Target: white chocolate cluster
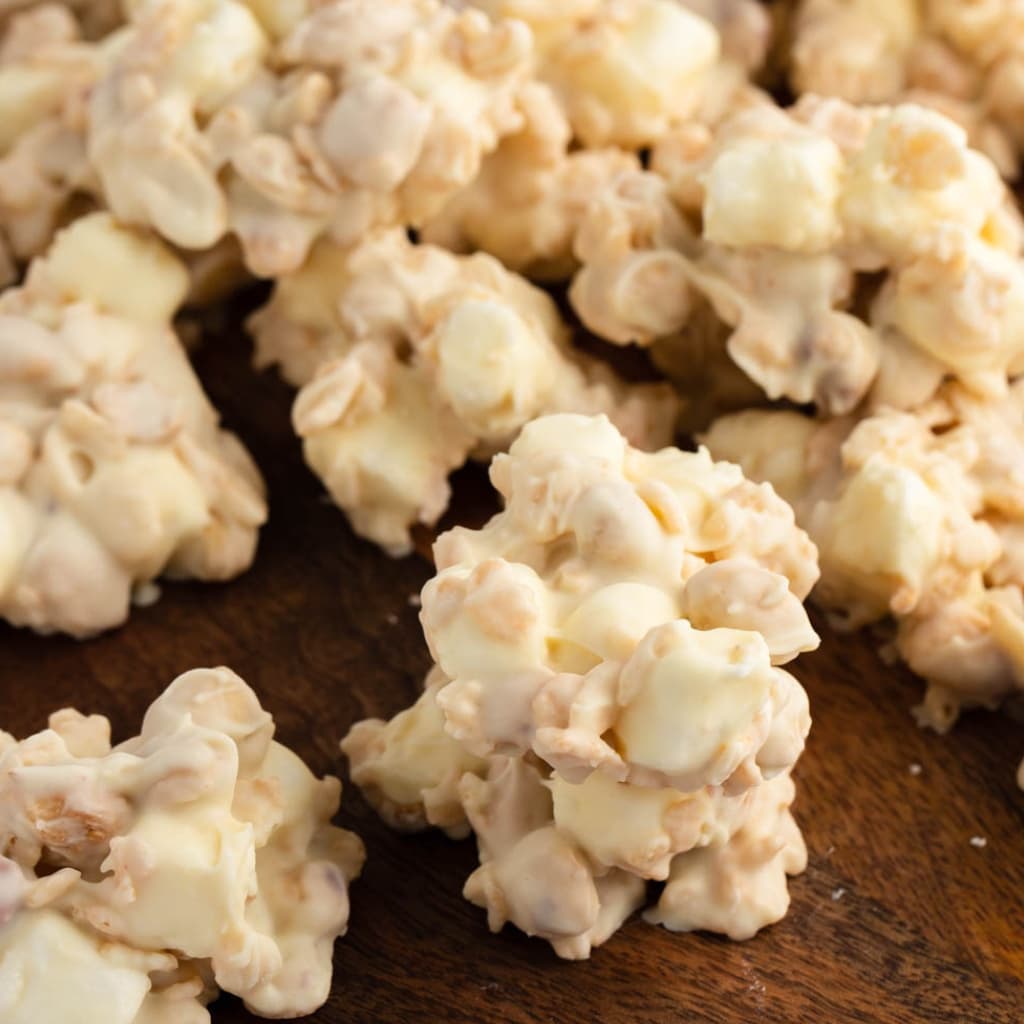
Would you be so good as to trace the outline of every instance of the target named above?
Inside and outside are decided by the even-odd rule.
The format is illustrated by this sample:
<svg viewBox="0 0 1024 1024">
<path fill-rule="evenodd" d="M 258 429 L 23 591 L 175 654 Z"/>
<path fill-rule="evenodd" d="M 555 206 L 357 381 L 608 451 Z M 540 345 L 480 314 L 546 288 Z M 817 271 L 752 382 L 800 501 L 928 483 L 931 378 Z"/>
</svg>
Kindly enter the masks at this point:
<svg viewBox="0 0 1024 1024">
<path fill-rule="evenodd" d="M 293 409 L 294 426 L 303 439 L 306 458 L 358 532 L 396 554 L 410 550 L 410 526 L 435 523 L 448 505 L 448 475 L 470 458 L 486 458 L 507 445 L 525 423 L 550 411 L 607 412 L 634 443 L 651 449 L 670 442 L 677 403 L 667 384 L 627 385 L 605 365 L 574 351 L 553 300 L 486 254 L 462 258 L 436 246 L 412 244 L 401 229 L 374 235 L 350 250 L 321 241 L 302 270 L 278 280 L 271 302 L 251 320 L 259 364 L 279 363 L 285 376 L 301 388 Z"/>
<path fill-rule="evenodd" d="M 279 1018 L 310 1014 L 326 1000 L 332 975 L 332 946 L 349 921 L 348 883 L 359 873 L 365 854 L 357 836 L 328 824 L 340 804 L 338 779 L 317 779 L 294 753 L 273 740 L 274 723 L 249 687 L 228 669 L 195 670 L 178 677 L 148 710 L 139 735 L 111 748 L 109 721 L 65 708 L 50 717 L 49 728 L 22 741 L 0 732 L 0 1016 L 9 1024 L 64 1020 L 93 1024 L 209 1024 L 205 1005 L 220 989 L 237 995 L 258 1015 Z"/>
<path fill-rule="evenodd" d="M 110 71 L 91 95 L 88 152 L 112 211 L 127 222 L 150 226 L 179 246 L 204 250 L 231 233 L 239 239 L 248 268 L 261 277 L 298 270 L 318 236 L 349 245 L 377 225 L 422 224 L 477 173 L 482 157 L 521 122 L 513 99 L 530 66 L 529 30 L 515 22 L 492 24 L 481 12 L 452 10 L 436 0 L 337 0 L 312 8 L 277 42 L 271 40 L 250 7 L 236 0 L 156 0 L 139 6 Z"/>
<path fill-rule="evenodd" d="M 187 271 L 158 241 L 115 226 L 106 214 L 93 214 L 61 232 L 47 256 L 33 262 L 24 285 L 0 296 L 0 616 L 16 625 L 83 636 L 123 623 L 133 595 L 160 575 L 222 581 L 249 567 L 266 510 L 259 473 L 237 438 L 222 430 L 169 323 L 187 288 Z"/>
<path fill-rule="evenodd" d="M 909 100 L 934 108 L 958 121 L 970 133 L 972 144 L 988 154 L 1008 178 L 1017 175 L 1024 136 L 1024 11 L 1016 0 L 986 0 L 982 3 L 948 0 L 799 0 L 793 13 L 792 40 L 789 60 L 792 82 L 797 92 L 839 97 L 855 103 L 879 103 Z"/>
<path fill-rule="evenodd" d="M 510 267 L 537 279 L 566 280 L 574 270 L 573 240 L 585 213 L 601 192 L 622 173 L 640 168 L 636 149 L 654 144 L 675 129 L 713 123 L 757 94 L 747 77 L 763 63 L 770 34 L 767 14 L 761 4 L 744 0 L 581 0 L 554 4 L 525 0 L 473 0 L 492 16 L 520 19 L 530 26 L 535 40 L 535 79 L 521 89 L 516 100 L 524 123 L 484 161 L 479 176 L 426 225 L 423 238 L 462 252 L 485 250 Z"/>
<path fill-rule="evenodd" d="M 911 668 L 928 682 L 928 692 L 918 714 L 921 721 L 945 732 L 963 706 L 994 706 L 1024 684 L 1024 389 L 1018 381 L 1000 401 L 982 401 L 957 385 L 948 385 L 915 413 L 886 410 L 856 418 L 819 422 L 791 411 L 749 411 L 718 420 L 704 438 L 715 456 L 737 460 L 752 478 L 770 481 L 794 506 L 798 520 L 820 548 L 822 577 L 814 597 L 850 628 L 891 616 L 896 622 L 895 647 Z"/>
<path fill-rule="evenodd" d="M 817 579 L 816 551 L 772 489 L 745 481 L 738 467 L 670 448 L 651 455 L 631 447 L 606 418 L 557 414 L 527 424 L 507 454 L 495 456 L 490 476 L 506 505 L 482 530 L 453 529 L 434 545 L 438 574 L 424 587 L 421 622 L 437 665 L 419 702 L 390 721 L 360 722 L 343 742 L 355 781 L 389 822 L 404 829 L 435 825 L 458 837 L 473 829 L 482 864 L 466 883 L 465 897 L 487 909 L 492 930 L 510 921 L 529 934 L 545 937 L 562 957 L 584 958 L 645 901 L 646 880 L 668 880 L 653 919 L 675 930 L 712 929 L 742 939 L 782 917 L 788 905 L 786 875 L 802 871 L 807 853 L 788 809 L 795 793 L 789 774 L 802 750 L 810 722 L 806 693 L 781 666 L 819 643 L 800 602 Z"/>
<path fill-rule="evenodd" d="M 590 329 L 615 343 L 667 341 L 684 361 L 690 320 L 708 305 L 731 332 L 725 345 L 732 359 L 769 397 L 816 404 L 827 414 L 845 414 L 865 399 L 906 408 L 925 400 L 947 375 L 981 396 L 1001 396 L 1008 377 L 1024 369 L 1024 279 L 1019 218 L 992 162 L 968 147 L 964 133 L 954 122 L 921 107 L 855 108 L 841 101 L 808 98 L 788 112 L 759 101 L 726 121 L 713 134 L 686 132 L 666 141 L 654 154 L 651 171 L 623 175 L 592 205 L 575 240 L 581 267 L 570 290 L 574 307 Z"/>
</svg>

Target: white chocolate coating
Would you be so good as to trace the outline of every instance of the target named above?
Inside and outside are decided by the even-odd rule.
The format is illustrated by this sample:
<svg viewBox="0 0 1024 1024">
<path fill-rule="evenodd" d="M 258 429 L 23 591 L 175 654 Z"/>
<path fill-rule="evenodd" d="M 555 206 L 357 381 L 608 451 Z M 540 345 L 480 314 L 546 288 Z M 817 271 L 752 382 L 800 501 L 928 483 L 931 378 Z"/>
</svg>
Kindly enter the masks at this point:
<svg viewBox="0 0 1024 1024">
<path fill-rule="evenodd" d="M 161 575 L 223 581 L 249 567 L 266 510 L 259 473 L 237 439 L 219 428 L 217 415 L 207 400 L 169 323 L 189 283 L 184 267 L 156 240 L 115 226 L 106 214 L 93 214 L 61 232 L 47 256 L 34 261 L 24 285 L 0 297 L 0 534 L 0 614 L 13 624 L 83 636 L 120 624 L 127 616 L 133 591 Z"/>
<path fill-rule="evenodd" d="M 552 299 L 484 254 L 461 258 L 435 246 L 414 244 L 398 229 L 371 237 L 349 251 L 321 241 L 303 269 L 278 281 L 271 302 L 251 320 L 259 364 L 278 362 L 287 380 L 302 385 L 292 415 L 308 460 L 359 533 L 397 554 L 409 551 L 411 525 L 435 522 L 448 505 L 448 474 L 471 457 L 485 458 L 504 447 L 526 421 L 550 411 L 608 412 L 636 443 L 652 449 L 670 441 L 677 403 L 666 385 L 627 385 L 602 364 L 575 351 Z"/>
<path fill-rule="evenodd" d="M 338 807 L 341 785 L 331 777 L 318 781 L 292 752 L 272 740 L 274 724 L 251 690 L 228 669 L 196 670 L 177 678 L 147 712 L 140 735 L 111 748 L 107 720 L 66 710 L 51 716 L 50 728 L 18 743 L 0 733 L 0 840 L 0 879 L 22 878 L 21 892 L 0 891 L 0 983 L 0 1005 L 6 1021 L 71 1020 L 141 1024 L 208 1022 L 204 1005 L 220 988 L 238 995 L 259 1016 L 288 1017 L 311 1013 L 326 1000 L 331 978 L 331 949 L 348 922 L 347 884 L 358 874 L 364 854 L 358 838 L 327 823 Z"/>
<path fill-rule="evenodd" d="M 434 545 L 438 574 L 423 590 L 421 621 L 437 665 L 419 702 L 387 723 L 375 720 L 356 725 L 343 742 L 356 781 L 389 823 L 401 828 L 438 825 L 456 837 L 473 829 L 482 861 L 463 889 L 467 898 L 486 909 L 492 931 L 509 922 L 550 942 L 559 957 L 583 959 L 645 901 L 645 880 L 683 878 L 673 891 L 688 889 L 692 925 L 678 907 L 661 918 L 672 928 L 707 927 L 741 938 L 780 918 L 788 905 L 784 876 L 802 869 L 800 836 L 787 811 L 794 794 L 789 772 L 801 753 L 810 722 L 806 694 L 793 677 L 777 667 L 819 643 L 800 601 L 817 577 L 816 552 L 774 493 L 747 483 L 735 467 L 669 448 L 652 455 L 631 448 L 605 418 L 559 415 L 534 420 L 492 465 L 491 477 L 506 505 L 482 530 L 454 529 Z M 695 872 L 675 864 L 707 849 L 707 867 Z"/>
</svg>

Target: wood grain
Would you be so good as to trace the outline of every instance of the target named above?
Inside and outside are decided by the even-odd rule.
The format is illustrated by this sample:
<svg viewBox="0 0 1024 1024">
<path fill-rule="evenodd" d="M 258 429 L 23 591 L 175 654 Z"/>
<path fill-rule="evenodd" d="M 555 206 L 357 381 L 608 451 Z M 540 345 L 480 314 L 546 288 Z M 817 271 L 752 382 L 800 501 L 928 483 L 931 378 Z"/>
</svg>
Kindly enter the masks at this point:
<svg viewBox="0 0 1024 1024">
<path fill-rule="evenodd" d="M 793 905 L 786 921 L 742 945 L 703 935 L 673 935 L 634 919 L 587 963 L 567 964 L 512 929 L 492 937 L 481 912 L 460 899 L 461 885 L 475 863 L 473 846 L 430 835 L 406 838 L 385 830 L 352 787 L 346 787 L 340 821 L 363 836 L 370 855 L 364 875 L 354 886 L 350 934 L 336 945 L 333 997 L 312 1019 L 323 1024 L 445 1022 L 464 1024 L 620 1024 L 877 1021 L 883 1024 L 942 1021 L 1019 1024 L 1024 1018 L 1024 795 L 1014 786 L 1014 768 L 1024 749 L 1024 730 L 1003 715 L 971 714 L 945 739 L 917 729 L 908 711 L 920 689 L 908 673 L 882 665 L 865 637 L 835 638 L 818 622 L 826 638 L 822 650 L 797 662 L 795 671 L 810 692 L 815 724 L 799 770 L 796 812 L 810 847 L 810 868 L 791 883 Z M 0 726 L 20 736 L 44 726 L 47 712 L 68 704 L 110 715 L 118 738 L 137 730 L 144 708 L 177 673 L 198 665 L 229 664 L 253 685 L 278 722 L 278 735 L 321 773 L 345 774 L 336 743 L 353 721 L 368 715 L 390 715 L 412 701 L 428 659 L 409 599 L 431 572 L 424 558 L 392 561 L 354 537 L 304 466 L 288 425 L 289 391 L 271 375 L 250 374 L 247 350 L 236 329 L 223 329 L 198 353 L 197 366 L 214 399 L 260 461 L 270 486 L 271 515 L 253 571 L 227 586 L 167 585 L 158 605 L 136 611 L 127 627 L 84 644 L 0 628 Z M 482 473 L 469 470 L 457 480 L 456 509 L 477 517 L 484 513 Z M 224 997 L 212 1007 L 215 1024 L 251 1020 L 239 1003 Z M 981 850 L 970 845 L 972 835 L 988 840 Z"/>
</svg>

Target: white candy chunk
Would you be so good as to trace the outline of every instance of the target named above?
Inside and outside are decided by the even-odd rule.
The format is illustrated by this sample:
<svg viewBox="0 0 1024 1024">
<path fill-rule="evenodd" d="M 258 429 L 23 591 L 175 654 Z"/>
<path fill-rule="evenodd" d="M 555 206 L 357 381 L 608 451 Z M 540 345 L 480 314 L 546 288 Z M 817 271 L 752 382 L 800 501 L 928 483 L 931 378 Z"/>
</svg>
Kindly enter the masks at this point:
<svg viewBox="0 0 1024 1024">
<path fill-rule="evenodd" d="M 945 731 L 955 719 L 960 706 L 992 705 L 1024 685 L 1024 604 L 1019 596 L 1024 573 L 1018 525 L 1024 516 L 1024 409 L 1021 388 L 1014 383 L 1004 399 L 982 401 L 956 384 L 948 384 L 916 412 L 866 411 L 859 419 L 817 423 L 793 413 L 751 412 L 718 421 L 704 438 L 716 455 L 736 458 L 753 477 L 778 482 L 821 551 L 822 579 L 815 593 L 818 601 L 856 626 L 892 615 L 897 623 L 896 646 L 909 665 L 930 683 L 921 718 Z"/>
<path fill-rule="evenodd" d="M 652 449 L 670 441 L 677 403 L 666 385 L 628 385 L 601 363 L 574 350 L 553 299 L 483 254 L 463 258 L 431 245 L 414 245 L 400 229 L 374 235 L 349 250 L 321 241 L 305 268 L 278 281 L 271 302 L 251 320 L 259 363 L 278 362 L 287 379 L 302 386 L 292 413 L 307 459 L 358 532 L 398 555 L 410 550 L 409 530 L 416 522 L 433 525 L 446 509 L 449 496 L 447 476 L 471 457 L 486 457 L 506 446 L 523 424 L 549 411 L 608 412 L 636 444 Z"/>
<path fill-rule="evenodd" d="M 223 431 L 168 323 L 186 293 L 186 270 L 159 242 L 115 225 L 107 214 L 93 214 L 60 233 L 48 254 L 32 263 L 23 286 L 6 292 L 0 300 L 0 541 L 0 614 L 13 624 L 83 636 L 120 624 L 127 617 L 132 591 L 162 574 L 207 579 L 226 579 L 248 568 L 266 511 L 258 472 L 237 439 Z"/>
<path fill-rule="evenodd" d="M 660 627 L 648 633 L 621 672 L 618 698 L 622 709 L 615 726 L 617 748 L 625 761 L 671 780 L 678 790 L 693 791 L 703 785 L 721 785 L 765 740 L 769 723 L 772 674 L 768 649 L 761 635 L 732 629 L 694 630 L 684 619 Z"/>
<path fill-rule="evenodd" d="M 616 782 L 600 774 L 592 774 L 584 782 L 573 785 L 555 773 L 549 783 L 552 792 L 554 820 L 596 863 L 622 869 L 645 878 L 664 880 L 676 855 L 694 848 L 727 841 L 735 821 L 742 821 L 750 794 L 731 797 L 711 788 L 688 792 L 671 789 L 646 788 Z"/>
<path fill-rule="evenodd" d="M 589 146 L 612 143 L 631 148 L 650 143 L 672 123 L 691 115 L 700 105 L 710 74 L 719 57 L 719 39 L 714 27 L 671 0 L 640 0 L 615 7 L 611 5 L 605 18 L 583 26 L 550 54 L 540 70 L 559 91 L 579 139 Z"/>
<path fill-rule="evenodd" d="M 749 138 L 723 150 L 706 171 L 703 213 L 703 238 L 712 243 L 736 247 L 772 245 L 785 251 L 815 253 L 831 248 L 842 235 L 837 209 L 843 168 L 841 152 L 833 141 L 806 131 L 787 139 Z"/>
<path fill-rule="evenodd" d="M 206 1024 L 209 1018 L 201 1004 L 216 994 L 210 983 L 241 996 L 252 1011 L 272 1018 L 312 1013 L 328 998 L 333 940 L 345 932 L 348 916 L 347 883 L 358 874 L 364 855 L 359 839 L 327 823 L 337 809 L 341 785 L 333 778 L 317 780 L 294 754 L 272 740 L 273 722 L 250 689 L 228 669 L 195 670 L 178 678 L 149 709 L 140 734 L 111 749 L 107 722 L 65 710 L 52 717 L 52 729 L 6 746 L 0 756 L 0 847 L 24 878 L 23 891 L 1 908 L 8 922 L 0 925 L 0 1007 L 9 998 L 15 1021 L 64 1019 L 64 999 L 78 1021 L 122 1020 L 129 1024 Z"/>
<path fill-rule="evenodd" d="M 151 322 L 161 325 L 169 322 L 184 302 L 188 287 L 188 276 L 184 267 L 164 246 L 149 236 L 118 228 L 108 215 L 96 215 L 77 220 L 62 233 L 60 243 L 54 246 L 43 262 L 47 282 L 66 302 L 88 302 L 111 313 L 142 322 Z"/>
<path fill-rule="evenodd" d="M 146 972 L 128 962 L 120 964 L 117 947 L 105 947 L 100 938 L 78 927 L 56 910 L 24 910 L 0 930 L 0 1012 L 7 1024 L 37 1024 L 41 1021 L 74 1020 L 89 1024 L 135 1024 L 150 987 L 150 980 Z"/>
<path fill-rule="evenodd" d="M 706 847 L 728 862 L 730 843 L 748 826 L 770 843 L 778 838 L 770 825 L 753 825 L 758 793 L 785 779 L 802 752 L 810 724 L 807 696 L 797 681 L 776 666 L 818 645 L 801 603 L 817 577 L 816 551 L 771 488 L 749 484 L 736 466 L 670 448 L 650 455 L 632 447 L 606 418 L 564 414 L 534 419 L 490 469 L 505 508 L 478 531 L 458 527 L 437 539 L 434 552 L 437 574 L 421 592 L 421 622 L 436 665 L 419 702 L 387 723 L 375 719 L 355 725 L 342 744 L 352 763 L 353 780 L 394 828 L 441 827 L 455 837 L 473 829 L 481 861 L 463 888 L 467 899 L 486 909 L 492 931 L 509 923 L 548 941 L 561 958 L 586 959 L 644 901 L 646 880 L 671 878 L 678 860 Z M 707 898 L 713 927 L 734 935 L 751 934 L 751 910 L 724 886 Z M 778 816 L 779 846 L 792 842 L 789 820 Z M 769 883 L 744 877 L 738 884 L 763 890 Z M 778 881 L 772 873 L 773 908 L 779 908 Z"/>
</svg>

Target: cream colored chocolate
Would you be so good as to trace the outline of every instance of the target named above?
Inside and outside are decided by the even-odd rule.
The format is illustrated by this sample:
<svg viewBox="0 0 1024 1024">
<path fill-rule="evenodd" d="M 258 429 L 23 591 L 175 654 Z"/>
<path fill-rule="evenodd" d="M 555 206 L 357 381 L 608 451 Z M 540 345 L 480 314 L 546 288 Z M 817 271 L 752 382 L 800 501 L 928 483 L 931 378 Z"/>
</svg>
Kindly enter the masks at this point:
<svg viewBox="0 0 1024 1024">
<path fill-rule="evenodd" d="M 194 670 L 177 678 L 147 711 L 140 734 L 111 749 L 108 720 L 67 709 L 50 716 L 50 728 L 19 742 L 0 732 L 0 1013 L 11 1024 L 70 1019 L 88 1024 L 208 1023 L 204 1005 L 221 989 L 239 996 L 255 1014 L 277 1018 L 310 1014 L 326 1000 L 331 982 L 333 941 L 346 930 L 349 908 L 347 888 L 362 866 L 364 851 L 358 837 L 329 824 L 341 797 L 337 778 L 316 779 L 294 753 L 272 739 L 275 725 L 250 688 L 228 668 Z"/>
<path fill-rule="evenodd" d="M 803 0 L 793 5 L 793 38 L 789 60 L 792 81 L 798 92 L 840 97 L 855 103 L 877 103 L 910 100 L 932 107 L 960 122 L 968 131 L 975 146 L 987 153 L 1007 176 L 1016 176 L 1024 135 L 1024 11 L 1017 0 L 990 0 L 982 3 L 948 0 Z"/>
<path fill-rule="evenodd" d="M 437 665 L 419 702 L 387 723 L 375 720 L 356 725 L 343 742 L 356 781 L 389 823 L 405 829 L 436 825 L 454 836 L 475 832 L 482 865 L 466 882 L 465 897 L 487 909 L 492 930 L 507 922 L 550 941 L 558 956 L 583 959 L 645 901 L 647 880 L 671 880 L 654 918 L 675 929 L 710 928 L 741 938 L 782 917 L 788 904 L 786 875 L 803 869 L 804 847 L 787 809 L 794 796 L 789 773 L 801 752 L 810 722 L 806 694 L 780 666 L 819 643 L 800 602 L 817 577 L 816 552 L 772 490 L 747 483 L 736 467 L 670 448 L 651 455 L 632 448 L 605 418 L 559 415 L 534 420 L 492 465 L 491 477 L 506 507 L 481 530 L 454 529 L 434 545 L 438 575 L 424 588 L 421 619 Z"/>
<path fill-rule="evenodd" d="M 303 270 L 278 280 L 271 302 L 251 320 L 260 365 L 277 361 L 287 379 L 302 386 L 293 408 L 293 422 L 304 443 L 305 456 L 359 533 L 398 555 L 410 550 L 409 528 L 418 522 L 433 524 L 449 502 L 448 474 L 471 458 L 485 458 L 506 446 L 525 422 L 550 411 L 608 412 L 634 442 L 652 449 L 670 441 L 677 403 L 667 385 L 627 385 L 602 363 L 574 351 L 553 300 L 485 254 L 462 258 L 436 246 L 411 244 L 402 229 L 378 234 L 349 250 L 321 241 Z"/>
<path fill-rule="evenodd" d="M 17 625 L 84 636 L 124 622 L 133 594 L 160 575 L 221 581 L 249 567 L 266 510 L 259 473 L 237 438 L 222 430 L 169 323 L 189 283 L 185 269 L 158 241 L 116 226 L 106 214 L 94 214 L 63 230 L 46 256 L 33 262 L 24 285 L 0 296 L 0 593 L 0 616 Z"/>
<path fill-rule="evenodd" d="M 1016 382 L 1002 401 L 983 402 L 953 383 L 913 414 L 890 410 L 820 423 L 793 412 L 745 412 L 719 420 L 704 439 L 716 456 L 737 460 L 752 478 L 770 481 L 794 506 L 798 519 L 816 541 L 821 554 L 822 578 L 814 597 L 853 628 L 891 615 L 896 621 L 896 648 L 913 670 L 926 679 L 929 687 L 918 717 L 943 732 L 951 726 L 962 706 L 993 706 L 1024 684 L 1024 385 Z"/>
<path fill-rule="evenodd" d="M 186 249 L 206 249 L 230 234 L 238 237 L 248 269 L 262 277 L 298 270 L 319 236 L 350 245 L 376 226 L 424 223 L 477 174 L 482 158 L 522 122 L 513 100 L 530 67 L 530 32 L 519 22 L 492 23 L 479 11 L 456 12 L 435 0 L 335 0 L 312 9 L 275 42 L 270 39 L 250 7 L 236 0 L 153 0 L 138 6 L 113 66 L 92 91 L 88 151 L 112 211 L 127 222 L 149 226 Z"/>
<path fill-rule="evenodd" d="M 689 319 L 707 302 L 733 331 L 726 344 L 733 361 L 771 397 L 816 404 L 828 414 L 846 414 L 869 394 L 875 402 L 910 407 L 927 399 L 944 376 L 954 376 L 977 395 L 1004 394 L 1006 378 L 1024 369 L 1024 279 L 1019 218 L 992 162 L 968 147 L 962 130 L 946 118 L 917 106 L 857 109 L 839 101 L 806 100 L 787 113 L 761 101 L 726 121 L 711 134 L 672 138 L 653 156 L 653 171 L 623 176 L 591 207 L 576 239 L 576 252 L 583 265 L 572 285 L 572 302 L 586 324 L 609 341 L 648 344 L 667 338 L 683 360 Z"/>
</svg>

